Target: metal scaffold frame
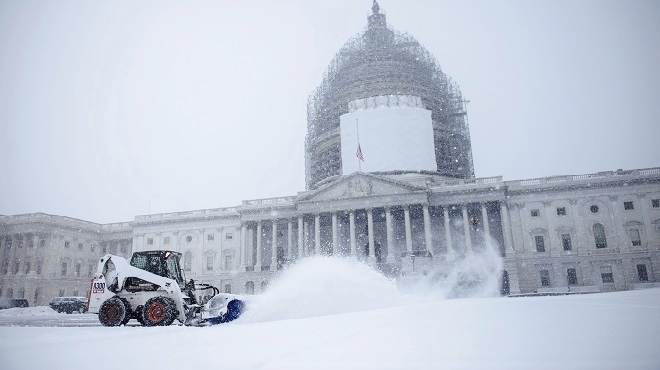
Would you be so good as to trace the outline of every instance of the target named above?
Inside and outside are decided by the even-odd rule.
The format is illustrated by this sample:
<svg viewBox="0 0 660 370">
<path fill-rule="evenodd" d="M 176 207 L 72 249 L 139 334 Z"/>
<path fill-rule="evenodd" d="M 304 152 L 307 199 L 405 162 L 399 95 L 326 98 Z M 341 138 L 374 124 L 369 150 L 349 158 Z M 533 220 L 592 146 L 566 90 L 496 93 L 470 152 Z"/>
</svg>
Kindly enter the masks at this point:
<svg viewBox="0 0 660 370">
<path fill-rule="evenodd" d="M 383 95 L 411 95 L 420 97 L 426 109 L 431 110 L 437 168 L 438 174 L 456 178 L 474 178 L 469 130 L 463 97 L 457 84 L 442 72 L 435 58 L 416 40 L 408 34 L 399 32 L 387 26 L 384 15 L 375 8 L 366 29 L 349 40 L 336 54 L 325 71 L 322 82 L 315 92 L 308 98 L 308 129 L 306 139 L 306 183 L 308 189 L 314 189 L 321 180 L 341 174 L 340 116 L 348 112 L 348 103 L 354 100 Z"/>
</svg>

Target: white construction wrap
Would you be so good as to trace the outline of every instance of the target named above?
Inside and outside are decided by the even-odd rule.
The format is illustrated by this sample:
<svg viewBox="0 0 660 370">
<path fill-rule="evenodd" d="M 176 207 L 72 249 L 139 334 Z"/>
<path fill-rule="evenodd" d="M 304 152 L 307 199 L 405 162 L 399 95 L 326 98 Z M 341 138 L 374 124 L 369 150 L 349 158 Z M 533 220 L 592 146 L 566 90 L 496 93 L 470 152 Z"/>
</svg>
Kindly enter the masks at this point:
<svg viewBox="0 0 660 370">
<path fill-rule="evenodd" d="M 360 100 L 349 103 L 350 113 L 340 116 L 342 168 L 342 174 L 346 175 L 358 171 L 360 167 L 362 172 L 369 172 L 403 170 L 426 170 L 433 171 L 437 170 L 435 156 L 431 114 L 430 110 L 422 108 L 421 101 L 418 97 L 405 96 L 380 96 Z M 359 143 L 364 161 L 360 161 L 356 154 L 358 147 L 358 129 L 359 131 Z"/>
</svg>

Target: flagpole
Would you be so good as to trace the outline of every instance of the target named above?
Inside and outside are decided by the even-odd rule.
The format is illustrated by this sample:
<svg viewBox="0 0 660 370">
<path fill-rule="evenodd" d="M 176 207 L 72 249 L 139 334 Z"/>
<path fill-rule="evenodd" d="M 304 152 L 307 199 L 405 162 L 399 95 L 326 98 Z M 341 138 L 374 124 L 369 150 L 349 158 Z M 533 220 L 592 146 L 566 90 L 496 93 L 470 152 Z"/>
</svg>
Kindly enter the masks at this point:
<svg viewBox="0 0 660 370">
<path fill-rule="evenodd" d="M 360 148 L 359 131 L 359 125 L 357 117 L 356 119 L 356 130 L 357 136 L 358 148 Z M 359 168 L 359 172 L 361 172 L 361 159 L 359 158 L 357 158 Z"/>
</svg>

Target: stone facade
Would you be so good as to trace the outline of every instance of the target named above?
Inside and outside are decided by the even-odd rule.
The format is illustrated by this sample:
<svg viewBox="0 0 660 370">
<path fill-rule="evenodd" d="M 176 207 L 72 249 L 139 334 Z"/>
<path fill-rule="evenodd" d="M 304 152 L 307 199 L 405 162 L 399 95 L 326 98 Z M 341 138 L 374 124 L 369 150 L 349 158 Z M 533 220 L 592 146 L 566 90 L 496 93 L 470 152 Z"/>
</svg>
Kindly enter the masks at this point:
<svg viewBox="0 0 660 370">
<path fill-rule="evenodd" d="M 10 216 L 0 216 L 0 297 L 28 298 L 30 305 L 46 305 L 54 296 L 87 296 L 91 278 L 96 269 L 100 257 L 106 253 L 110 253 L 126 257 L 132 253 L 132 230 L 128 222 L 102 225 L 67 217 L 49 215 L 41 213 Z"/>
<path fill-rule="evenodd" d="M 437 268 L 448 266 L 471 253 L 480 253 L 486 243 L 496 245 L 500 252 L 507 277 L 504 292 L 508 294 L 624 290 L 660 283 L 660 168 L 572 176 L 559 176 L 528 180 L 504 181 L 499 177 L 460 180 L 425 174 L 376 174 L 358 173 L 336 177 L 316 190 L 301 192 L 294 196 L 245 201 L 238 207 L 138 216 L 132 222 L 104 225 L 58 216 L 32 214 L 0 217 L 0 284 L 2 296 L 26 297 L 32 305 L 46 304 L 55 295 L 87 295 L 90 274 L 98 258 L 106 252 L 128 257 L 132 251 L 163 249 L 181 252 L 185 277 L 213 284 L 223 291 L 235 293 L 259 293 L 289 264 L 311 255 L 341 255 L 360 259 L 396 277 L 406 252 L 431 251 Z"/>
</svg>

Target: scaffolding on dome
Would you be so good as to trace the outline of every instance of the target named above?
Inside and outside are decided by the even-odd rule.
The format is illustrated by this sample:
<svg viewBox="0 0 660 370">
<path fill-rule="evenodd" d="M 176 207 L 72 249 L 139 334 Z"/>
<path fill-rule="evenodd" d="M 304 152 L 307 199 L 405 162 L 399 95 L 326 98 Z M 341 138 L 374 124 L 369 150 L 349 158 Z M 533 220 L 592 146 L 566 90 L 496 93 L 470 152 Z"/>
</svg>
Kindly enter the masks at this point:
<svg viewBox="0 0 660 370">
<path fill-rule="evenodd" d="M 369 25 L 365 30 L 352 38 L 338 51 L 325 71 L 322 82 L 315 92 L 308 98 L 308 129 L 306 139 L 306 183 L 308 189 L 314 189 L 321 180 L 341 174 L 340 116 L 349 112 L 348 103 L 355 100 L 384 95 L 411 95 L 420 97 L 426 109 L 431 110 L 437 168 L 438 174 L 456 178 L 474 178 L 470 137 L 464 100 L 457 84 L 442 72 L 435 59 L 418 41 L 408 34 L 399 32 L 386 25 L 385 18 L 374 1 L 374 13 L 369 16 Z"/>
</svg>

